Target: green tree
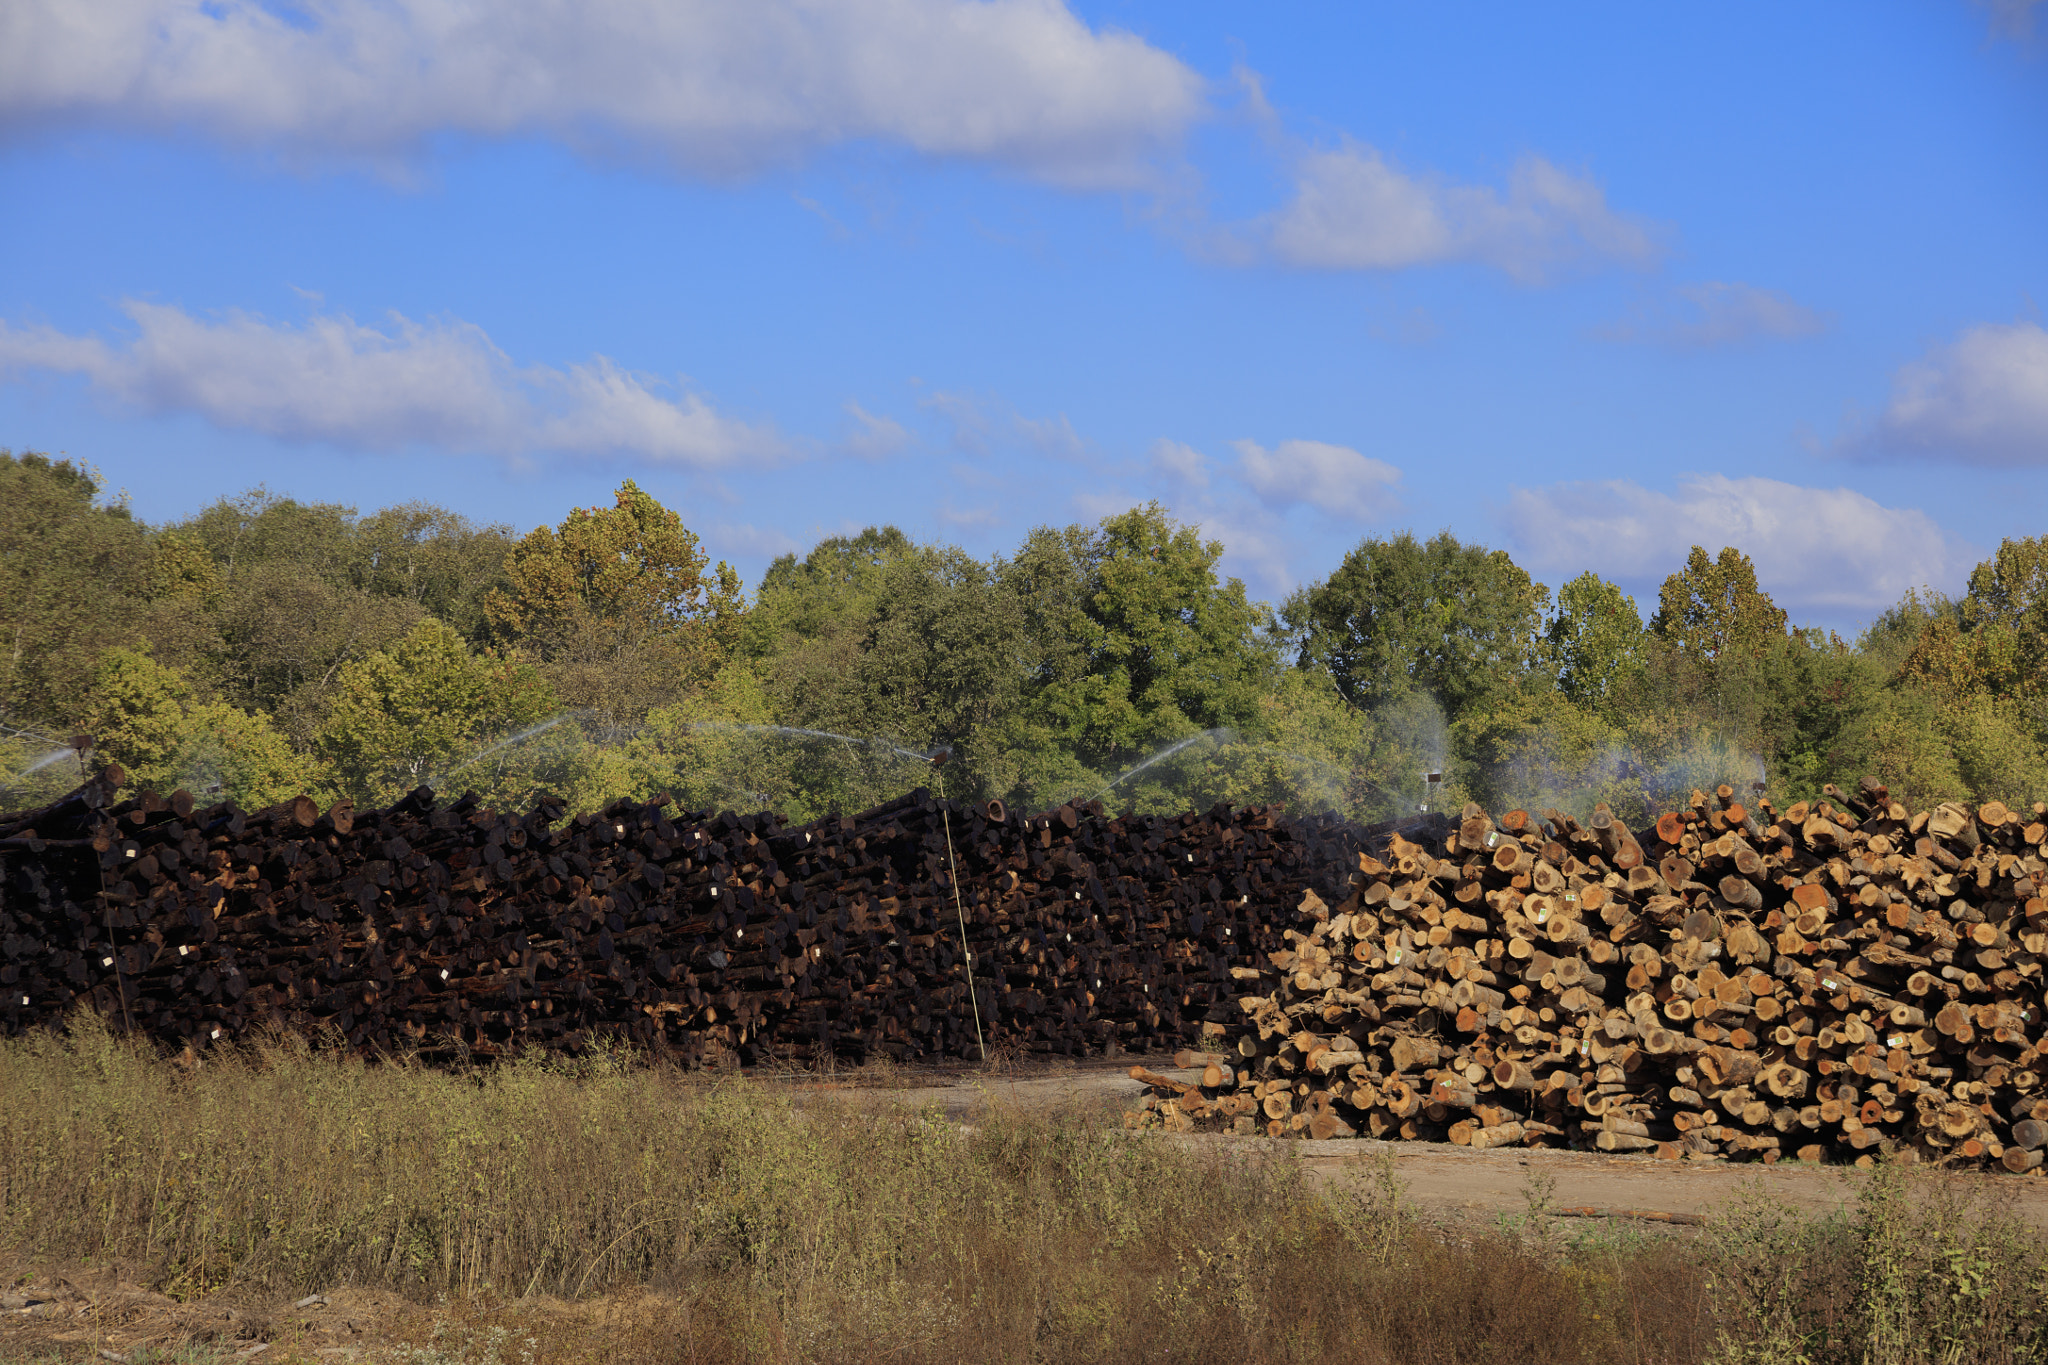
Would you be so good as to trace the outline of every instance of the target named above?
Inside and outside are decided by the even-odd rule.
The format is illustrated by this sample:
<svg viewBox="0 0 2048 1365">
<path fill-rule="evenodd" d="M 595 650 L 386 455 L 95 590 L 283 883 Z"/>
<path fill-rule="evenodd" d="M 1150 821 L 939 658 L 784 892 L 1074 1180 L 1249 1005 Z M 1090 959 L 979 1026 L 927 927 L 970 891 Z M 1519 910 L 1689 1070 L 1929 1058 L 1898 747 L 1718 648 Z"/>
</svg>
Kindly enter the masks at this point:
<svg viewBox="0 0 2048 1365">
<path fill-rule="evenodd" d="M 1946 742 L 1949 758 L 1941 773 L 1950 795 L 2026 803 L 2040 798 L 2048 788 L 2048 538 L 2005 540 L 1994 555 L 1971 572 L 1968 591 L 1960 602 L 1912 593 L 1880 621 L 1887 659 L 1898 659 L 1891 690 L 1933 709 L 1933 723 L 1920 744 Z"/>
<path fill-rule="evenodd" d="M 249 807 L 261 807 L 321 784 L 264 714 L 247 712 L 220 702 L 199 700 L 185 674 L 154 659 L 146 649 L 117 647 L 103 653 L 80 715 L 99 755 L 123 766 L 132 788 L 166 792 L 182 787 L 203 798 L 223 795 Z"/>
<path fill-rule="evenodd" d="M 1015 709 L 1021 686 L 1020 610 L 989 566 L 951 546 L 916 546 L 894 528 L 870 528 L 857 536 L 828 538 L 801 561 L 785 556 L 769 569 L 741 632 L 742 650 L 705 691 L 686 705 L 656 711 L 663 733 L 654 743 L 674 756 L 677 789 L 705 802 L 731 802 L 740 793 L 764 793 L 794 812 L 852 809 L 940 779 L 952 795 L 983 796 L 1008 791 L 1003 722 Z M 949 749 L 954 760 L 940 777 L 915 755 L 935 746 Z"/>
<path fill-rule="evenodd" d="M 2017 698 L 1977 695 L 1961 705 L 1946 710 L 1942 718 L 1942 729 L 1950 742 L 1964 786 L 1975 801 L 1997 799 L 2018 807 L 2048 798 L 2048 757 L 2037 737 L 2032 720 Z"/>
<path fill-rule="evenodd" d="M 1268 611 L 1248 599 L 1241 581 L 1217 575 L 1222 543 L 1202 540 L 1193 527 L 1176 524 L 1157 503 L 1106 518 L 1094 528 L 1038 529 L 998 572 L 1022 607 L 1032 660 L 1019 721 L 1024 748 L 1059 748 L 1090 769 L 1110 772 L 1160 745 L 1215 727 L 1243 728 L 1256 722 L 1260 695 L 1271 682 L 1278 662 Z"/>
<path fill-rule="evenodd" d="M 1445 531 L 1423 543 L 1406 531 L 1389 540 L 1370 538 L 1351 551 L 1331 577 L 1296 593 L 1282 612 L 1287 626 L 1300 642 L 1300 663 L 1327 669 L 1348 701 L 1369 710 L 1383 707 L 1414 687 L 1432 695 L 1453 721 L 1544 663 L 1543 617 L 1550 595 L 1505 553 L 1461 543 Z"/>
<path fill-rule="evenodd" d="M 880 592 L 889 567 L 919 557 L 923 550 L 896 526 L 868 527 L 855 536 L 834 536 L 822 540 L 800 560 L 792 554 L 781 555 L 770 566 L 742 623 L 742 651 L 760 659 L 785 648 L 791 640 L 816 638 L 832 633 L 851 620 L 865 620 Z"/>
<path fill-rule="evenodd" d="M 1847 727 L 1840 743 L 1846 771 L 1872 775 L 1887 785 L 1894 798 L 1922 810 L 1939 802 L 1969 795 L 1952 746 L 1944 731 L 1940 710 L 1930 696 L 1913 688 L 1886 687 Z"/>
<path fill-rule="evenodd" d="M 336 676 L 333 703 L 314 745 L 340 789 L 362 802 L 383 804 L 419 784 L 460 777 L 460 765 L 491 744 L 543 720 L 557 709 L 556 698 L 533 665 L 471 651 L 467 641 L 446 624 L 427 618 L 391 647 L 342 665 Z"/>
<path fill-rule="evenodd" d="M 308 504 L 275 495 L 260 486 L 239 495 L 218 499 L 189 520 L 169 528 L 206 549 L 222 584 L 229 585 L 258 565 L 290 565 L 299 577 L 318 578 L 334 587 L 350 587 L 351 563 L 355 556 L 355 508 L 335 503 Z"/>
<path fill-rule="evenodd" d="M 1787 629 L 1787 615 L 1758 586 L 1753 562 L 1739 550 L 1725 546 L 1712 561 L 1701 546 L 1693 546 L 1683 570 L 1668 577 L 1660 589 L 1660 606 L 1649 630 L 1685 656 L 1703 662 L 1711 671 L 1729 658 L 1759 658 Z"/>
<path fill-rule="evenodd" d="M 504 564 L 514 545 L 507 526 L 479 525 L 452 511 L 420 500 L 379 510 L 355 523 L 350 562 L 351 580 L 356 588 L 375 597 L 403 600 L 474 639 L 485 629 L 485 601 L 490 592 L 506 587 Z"/>
<path fill-rule="evenodd" d="M 75 725 L 98 658 L 107 647 L 138 642 L 153 588 L 155 560 L 146 531 L 124 504 L 101 504 L 99 479 L 84 467 L 33 452 L 17 456 L 0 449 L 0 711 L 13 718 L 46 722 L 63 729 Z"/>
<path fill-rule="evenodd" d="M 1588 571 L 1562 586 L 1557 593 L 1557 610 L 1545 632 L 1561 691 L 1570 702 L 1613 723 L 1619 720 L 1625 707 L 1637 699 L 1645 670 L 1646 643 L 1644 626 L 1633 599 L 1615 585 Z"/>
<path fill-rule="evenodd" d="M 613 508 L 576 508 L 559 527 L 539 527 L 520 541 L 504 563 L 508 587 L 488 593 L 484 612 L 496 636 L 542 662 L 554 687 L 568 704 L 596 713 L 609 725 L 636 722 L 651 709 L 713 676 L 735 645 L 744 604 L 737 574 L 724 562 L 707 571 L 707 557 L 679 517 L 629 481 L 619 487 Z"/>
<path fill-rule="evenodd" d="M 341 667 L 395 643 L 425 619 L 421 609 L 405 598 L 372 595 L 300 570 L 295 564 L 277 561 L 242 565 L 213 618 L 220 643 L 211 668 L 222 695 L 241 705 L 270 712 L 305 744 L 324 719 L 332 685 Z"/>
<path fill-rule="evenodd" d="M 1595 801 L 1605 801 L 1625 815 L 1640 820 L 1640 784 L 1626 779 L 1618 755 L 1623 749 L 1623 732 L 1590 706 L 1580 706 L 1561 691 L 1526 687 L 1500 690 L 1486 706 L 1471 709 L 1452 724 L 1458 783 L 1465 794 L 1491 809 L 1559 807 L 1586 813 Z"/>
<path fill-rule="evenodd" d="M 1998 622 L 2034 642 L 2034 650 L 2048 645 L 2048 536 L 2003 540 L 1992 558 L 1977 565 L 1970 576 L 1962 614 L 1974 626 Z"/>
</svg>

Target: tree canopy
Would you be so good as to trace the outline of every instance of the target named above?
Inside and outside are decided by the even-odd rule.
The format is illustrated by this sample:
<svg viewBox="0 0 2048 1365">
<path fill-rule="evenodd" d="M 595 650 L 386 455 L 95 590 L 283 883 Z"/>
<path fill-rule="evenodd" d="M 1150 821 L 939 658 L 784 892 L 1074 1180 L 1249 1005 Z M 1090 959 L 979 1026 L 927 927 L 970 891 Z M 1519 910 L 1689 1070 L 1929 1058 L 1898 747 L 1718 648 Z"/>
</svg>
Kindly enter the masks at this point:
<svg viewBox="0 0 2048 1365">
<path fill-rule="evenodd" d="M 1009 553 L 980 557 L 881 525 L 773 562 L 751 595 L 673 510 L 635 483 L 522 536 L 416 501 L 370 512 L 250 490 L 180 520 L 151 525 L 74 462 L 0 452 L 0 799 L 16 805 L 77 777 L 69 739 L 82 732 L 140 782 L 264 803 L 294 791 L 380 802 L 425 780 L 517 805 L 544 793 L 583 806 L 665 791 L 696 807 L 782 806 L 796 816 L 868 805 L 920 785 L 1037 808 L 1089 797 L 1154 810 L 1265 800 L 1383 819 L 1430 801 L 1587 808 L 1599 800 L 1631 819 L 1697 785 L 1764 783 L 1788 801 L 1870 772 L 1910 799 L 2048 800 L 2048 536 L 2008 540 L 1970 576 L 1963 596 L 1910 592 L 1852 642 L 1791 625 L 1740 548 L 1694 546 L 1660 587 L 1650 620 L 1621 585 L 1584 572 L 1550 592 L 1505 552 L 1451 536 L 1373 535 L 1273 611 L 1223 570 L 1225 547 L 1152 503 L 1083 524 L 1038 526 Z"/>
<path fill-rule="evenodd" d="M 1548 591 L 1501 551 L 1462 543 L 1445 531 L 1423 543 L 1405 531 L 1389 539 L 1368 538 L 1352 551 L 1330 577 L 1301 591 L 1287 604 L 1287 625 L 1301 638 L 1300 664 L 1327 669 L 1348 701 L 1369 709 L 1385 705 L 1412 687 L 1428 693 L 1453 717 L 1509 685 L 1540 664 Z"/>
</svg>

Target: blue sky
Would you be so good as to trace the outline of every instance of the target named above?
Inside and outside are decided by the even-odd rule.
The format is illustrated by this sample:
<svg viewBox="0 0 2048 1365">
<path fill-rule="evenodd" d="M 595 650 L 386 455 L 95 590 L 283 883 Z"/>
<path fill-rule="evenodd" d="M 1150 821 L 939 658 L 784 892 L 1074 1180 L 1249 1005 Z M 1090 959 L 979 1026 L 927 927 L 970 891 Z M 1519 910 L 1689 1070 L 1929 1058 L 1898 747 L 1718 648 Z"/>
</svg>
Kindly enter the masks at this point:
<svg viewBox="0 0 2048 1365">
<path fill-rule="evenodd" d="M 0 29 L 0 446 L 68 452 L 164 520 L 251 485 L 369 508 L 420 497 L 523 531 L 636 478 L 754 582 L 773 555 L 878 521 L 990 555 L 1028 532 L 1156 499 L 1227 544 L 1226 567 L 1269 601 L 1330 571 L 1360 538 L 1410 527 L 1503 547 L 1550 586 L 1592 568 L 1646 599 L 1694 543 L 1739 545 L 1795 619 L 1850 631 L 1918 584 L 1951 590 L 2003 536 L 2048 534 L 2048 11 L 2033 0 L 1661 6 L 1088 4 L 1033 0 L 305 0 L 11 0 Z"/>
</svg>

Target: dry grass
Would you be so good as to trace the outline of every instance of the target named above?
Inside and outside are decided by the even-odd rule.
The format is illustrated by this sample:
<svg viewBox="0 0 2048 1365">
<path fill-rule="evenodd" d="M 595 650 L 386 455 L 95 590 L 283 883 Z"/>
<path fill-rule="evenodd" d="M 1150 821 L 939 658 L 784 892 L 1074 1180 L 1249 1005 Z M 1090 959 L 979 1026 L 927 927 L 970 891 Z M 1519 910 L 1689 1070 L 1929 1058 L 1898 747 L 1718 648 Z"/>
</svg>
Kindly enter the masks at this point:
<svg viewBox="0 0 2048 1365">
<path fill-rule="evenodd" d="M 460 1075 L 317 1052 L 289 1041 L 244 1049 L 183 1071 L 82 1022 L 72 1035 L 0 1042 L 0 1242 L 34 1258 L 139 1264 L 156 1287 L 187 1296 L 230 1287 L 282 1298 L 343 1283 L 396 1290 L 416 1302 L 467 1305 L 417 1361 L 516 1357 L 529 1332 L 539 1359 L 671 1362 L 790 1361 L 1676 1362 L 2033 1360 L 2043 1358 L 2041 1257 L 2006 1224 L 1913 1200 L 1903 1175 L 1887 1176 L 1853 1221 L 1801 1223 L 1738 1204 L 1704 1238 L 1593 1236 L 1565 1244 L 1531 1222 L 1452 1234 L 1420 1224 L 1386 1168 L 1319 1196 L 1292 1160 L 1189 1153 L 1083 1116 L 1042 1118 L 993 1111 L 965 1128 L 932 1111 L 805 1105 L 743 1080 L 706 1083 L 618 1056 L 525 1062 Z M 520 1317 L 544 1297 L 602 1305 L 602 1311 Z"/>
</svg>

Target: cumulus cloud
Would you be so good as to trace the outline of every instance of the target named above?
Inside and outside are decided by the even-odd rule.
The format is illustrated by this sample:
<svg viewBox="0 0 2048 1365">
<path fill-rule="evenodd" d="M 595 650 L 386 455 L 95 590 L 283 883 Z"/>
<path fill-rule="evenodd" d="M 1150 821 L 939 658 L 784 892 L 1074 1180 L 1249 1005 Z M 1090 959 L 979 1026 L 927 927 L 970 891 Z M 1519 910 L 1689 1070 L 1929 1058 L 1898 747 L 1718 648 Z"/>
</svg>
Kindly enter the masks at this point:
<svg viewBox="0 0 2048 1365">
<path fill-rule="evenodd" d="M 1657 253 L 1654 231 L 1646 222 L 1611 210 L 1599 185 L 1539 157 L 1525 157 L 1511 172 L 1505 189 L 1457 184 L 1401 170 L 1371 146 L 1348 141 L 1339 148 L 1306 153 L 1299 158 L 1293 199 L 1265 224 L 1266 247 L 1277 260 L 1297 266 L 1349 270 L 1392 270 L 1451 261 L 1483 262 L 1524 280 L 1539 279 L 1555 266 L 1577 260 L 1650 261 Z"/>
<path fill-rule="evenodd" d="M 1676 292 L 1682 304 L 1674 309 L 1645 312 L 1597 331 L 1603 339 L 1627 343 L 1648 343 L 1680 349 L 1703 349 L 1738 345 L 1763 340 L 1799 338 L 1825 332 L 1832 323 L 1828 317 L 1808 308 L 1783 293 L 1738 282 L 1713 281 L 1680 287 Z"/>
<path fill-rule="evenodd" d="M 1223 568 L 1269 598 L 1283 595 L 1298 582 L 1302 559 L 1314 537 L 1303 537 L 1300 520 L 1321 515 L 1348 522 L 1380 522 L 1401 509 L 1396 490 L 1402 476 L 1397 468 L 1343 446 L 1312 440 L 1285 440 L 1270 449 L 1250 440 L 1234 442 L 1235 460 L 1217 460 L 1184 442 L 1163 438 L 1152 443 L 1141 466 L 1125 471 L 1150 494 L 1173 509 L 1173 513 L 1224 544 Z M 1140 497 L 1110 489 L 1092 489 L 1073 498 L 1077 509 L 1090 516 L 1127 508 Z"/>
<path fill-rule="evenodd" d="M 293 326 L 234 311 L 215 321 L 194 317 L 175 307 L 131 301 L 122 305 L 135 330 L 124 345 L 41 327 L 18 328 L 0 322 L 0 369 L 82 374 L 97 391 L 145 413 L 194 413 L 224 428 L 370 450 L 419 446 L 511 456 L 539 453 L 623 455 L 700 469 L 785 453 L 785 443 L 770 430 L 723 416 L 695 393 L 663 396 L 651 381 L 601 356 L 567 367 L 515 366 L 478 326 L 458 321 L 418 323 L 394 314 L 384 331 L 336 314 Z"/>
<path fill-rule="evenodd" d="M 1397 468 L 1344 446 L 1309 440 L 1286 440 L 1269 451 L 1251 440 L 1233 443 L 1240 456 L 1236 474 L 1263 502 L 1276 508 L 1299 504 L 1311 505 L 1333 516 L 1377 520 L 1400 506 L 1393 490 L 1402 476 Z"/>
<path fill-rule="evenodd" d="M 291 155 L 405 157 L 441 134 L 550 136 L 572 145 L 648 149 L 685 171 L 739 174 L 821 147 L 874 138 L 929 155 L 996 162 L 1060 184 L 1122 187 L 1146 181 L 1148 160 L 1175 143 L 1204 109 L 1204 81 L 1181 61 L 1126 32 L 1092 29 L 1058 0 L 636 0 L 324 0 L 286 7 L 245 0 L 12 0 L 0 9 L 0 128 L 88 124 L 150 130 L 182 128 Z"/>
<path fill-rule="evenodd" d="M 2048 466 L 2048 332 L 2033 322 L 1980 325 L 1896 371 L 1886 407 L 1874 428 L 1851 437 L 1844 446 L 1853 455 L 1913 454 L 1993 466 Z"/>
<path fill-rule="evenodd" d="M 1189 511 L 1188 519 L 1198 526 L 1204 538 L 1221 541 L 1226 549 L 1218 562 L 1221 572 L 1245 581 L 1253 596 L 1278 602 L 1300 582 L 1294 562 L 1302 549 L 1281 518 L 1266 508 L 1241 504 L 1221 507 L 1210 505 Z"/>
<path fill-rule="evenodd" d="M 1915 508 L 1889 508 L 1854 490 L 1811 488 L 1760 477 L 1705 475 L 1683 481 L 1674 495 L 1656 492 L 1629 481 L 1568 483 L 1513 491 L 1505 522 L 1528 564 L 1541 571 L 1571 575 L 1590 569 L 1612 579 L 1651 586 L 1679 568 L 1691 545 L 1738 548 L 1754 561 L 1761 585 L 1783 605 L 1812 611 L 1873 612 L 1893 604 L 1909 587 L 1956 584 L 1976 557 Z"/>
</svg>

